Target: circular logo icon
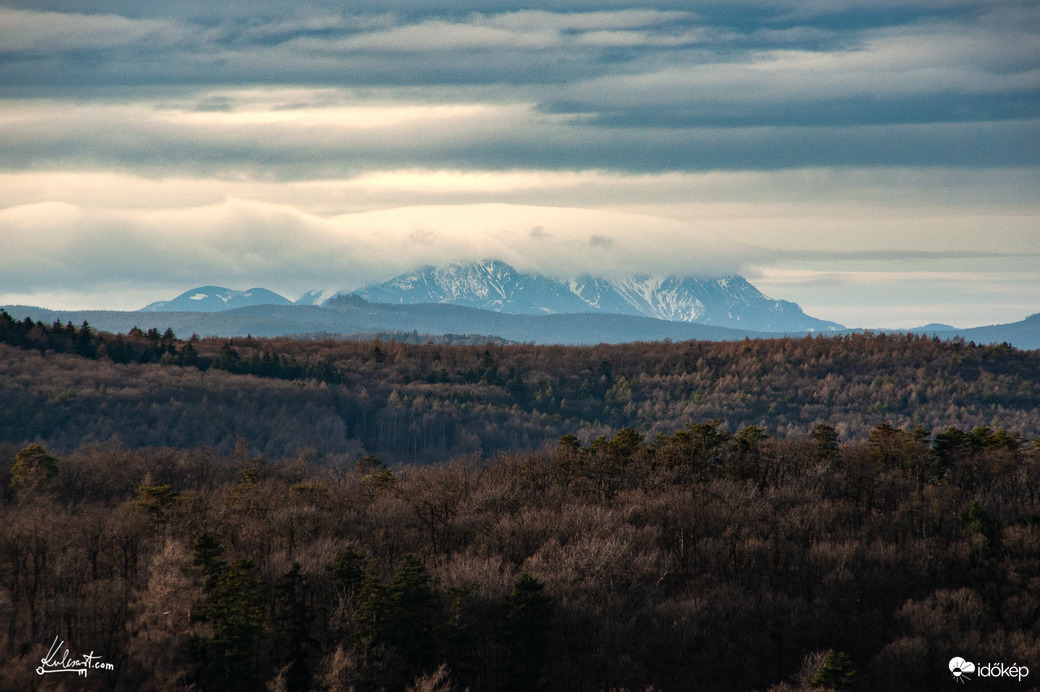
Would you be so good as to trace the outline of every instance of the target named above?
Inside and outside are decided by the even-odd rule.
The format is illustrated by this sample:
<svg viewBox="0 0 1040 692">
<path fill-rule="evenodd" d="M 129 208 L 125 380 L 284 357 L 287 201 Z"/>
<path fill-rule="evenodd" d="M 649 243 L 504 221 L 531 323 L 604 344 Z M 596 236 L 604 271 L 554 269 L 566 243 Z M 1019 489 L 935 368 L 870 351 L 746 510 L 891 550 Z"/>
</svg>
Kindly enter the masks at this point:
<svg viewBox="0 0 1040 692">
<path fill-rule="evenodd" d="M 955 680 L 961 682 L 971 679 L 966 674 L 975 672 L 976 668 L 975 664 L 960 657 L 953 657 L 949 663 L 949 668 Z"/>
</svg>

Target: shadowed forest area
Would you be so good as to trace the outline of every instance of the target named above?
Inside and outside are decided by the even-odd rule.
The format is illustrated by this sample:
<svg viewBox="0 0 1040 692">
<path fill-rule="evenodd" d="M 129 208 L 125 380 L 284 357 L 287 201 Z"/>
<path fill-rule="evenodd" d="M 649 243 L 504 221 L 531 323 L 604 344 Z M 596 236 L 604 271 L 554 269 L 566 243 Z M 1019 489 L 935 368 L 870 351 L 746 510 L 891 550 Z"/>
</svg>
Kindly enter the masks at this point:
<svg viewBox="0 0 1040 692">
<path fill-rule="evenodd" d="M 834 429 L 823 424 L 802 438 L 776 439 L 753 427 L 731 435 L 711 421 L 647 440 L 631 427 L 584 445 L 571 435 L 538 452 L 420 467 L 387 467 L 369 455 L 353 463 L 308 452 L 273 461 L 251 456 L 244 443 L 231 452 L 87 446 L 61 457 L 38 446 L 4 448 L 5 483 L 0 524 L 0 688 L 160 690 L 178 687 L 203 690 L 636 690 L 949 689 L 951 656 L 1035 667 L 1040 646 L 1040 447 L 1006 431 L 948 429 L 934 436 L 878 425 L 866 440 L 839 445 Z M 56 635 L 76 650 L 92 650 L 115 668 L 82 678 L 40 680 L 33 670 Z"/>
<path fill-rule="evenodd" d="M 882 334 L 715 343 L 664 343 L 578 348 L 517 345 L 456 346 L 322 340 L 178 339 L 171 333 L 103 334 L 82 326 L 17 322 L 0 317 L 0 689 L 395 690 L 941 690 L 954 684 L 947 664 L 953 656 L 1040 668 L 1040 358 L 1035 351 Z M 57 637 L 74 655 L 94 652 L 113 669 L 41 677 L 35 671 Z"/>
</svg>

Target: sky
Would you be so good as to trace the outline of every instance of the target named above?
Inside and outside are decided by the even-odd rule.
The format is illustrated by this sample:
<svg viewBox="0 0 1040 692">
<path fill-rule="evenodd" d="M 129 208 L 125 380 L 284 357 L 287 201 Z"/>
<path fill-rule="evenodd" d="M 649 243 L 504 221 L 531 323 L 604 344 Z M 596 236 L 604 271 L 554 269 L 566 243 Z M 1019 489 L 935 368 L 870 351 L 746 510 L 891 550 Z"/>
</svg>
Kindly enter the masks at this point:
<svg viewBox="0 0 1040 692">
<path fill-rule="evenodd" d="M 808 314 L 854 327 L 908 327 L 938 322 L 964 327 L 1015 321 L 1040 311 L 1040 4 L 1033 0 L 679 0 L 382 1 L 187 0 L 168 4 L 125 0 L 0 0 L 0 303 L 71 309 L 135 309 L 201 285 L 271 289 L 293 299 L 312 289 L 352 290 L 425 264 L 493 258 L 553 277 L 740 273 L 769 296 L 798 302 Z"/>
</svg>

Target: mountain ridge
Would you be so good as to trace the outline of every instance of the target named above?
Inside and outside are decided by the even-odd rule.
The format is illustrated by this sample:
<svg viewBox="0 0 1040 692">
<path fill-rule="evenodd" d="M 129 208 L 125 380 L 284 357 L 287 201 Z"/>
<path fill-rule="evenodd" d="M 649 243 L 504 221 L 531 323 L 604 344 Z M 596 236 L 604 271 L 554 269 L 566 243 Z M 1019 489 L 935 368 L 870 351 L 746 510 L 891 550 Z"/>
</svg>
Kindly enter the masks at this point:
<svg viewBox="0 0 1040 692">
<path fill-rule="evenodd" d="M 373 303 L 399 304 L 444 303 L 514 314 L 552 314 L 588 312 L 588 306 L 562 283 L 538 273 L 522 273 L 500 260 L 484 260 L 470 263 L 451 263 L 439 266 L 427 265 L 413 271 L 400 274 L 382 283 L 366 286 L 351 293 Z"/>
<path fill-rule="evenodd" d="M 245 290 L 237 290 L 219 286 L 207 285 L 188 290 L 171 300 L 154 302 L 141 308 L 140 312 L 169 312 L 173 311 L 216 312 L 255 305 L 287 305 L 292 303 L 287 298 L 267 289 L 258 287 Z"/>
<path fill-rule="evenodd" d="M 640 316 L 669 321 L 705 324 L 758 331 L 789 331 L 830 332 L 842 329 L 844 325 L 808 316 L 795 303 L 768 298 L 744 278 L 737 275 L 709 278 L 666 276 L 637 276 L 614 279 L 585 275 L 566 281 L 549 278 L 537 273 L 524 273 L 499 260 L 489 259 L 478 262 L 454 263 L 437 267 L 429 265 L 353 292 L 370 302 L 396 304 L 445 303 L 518 314 L 558 314 L 591 312 Z"/>
<path fill-rule="evenodd" d="M 263 288 L 240 291 L 218 286 L 202 286 L 185 292 L 170 301 L 159 301 L 144 307 L 142 312 L 215 312 L 256 305 L 323 306 L 348 294 L 372 303 L 396 305 L 413 304 L 447 304 L 518 315 L 537 315 L 594 313 L 639 316 L 668 321 L 702 324 L 763 332 L 831 332 L 845 328 L 841 325 L 806 315 L 796 303 L 769 298 L 738 274 L 714 278 L 667 276 L 639 276 L 607 278 L 585 274 L 570 280 L 553 279 L 539 273 L 519 271 L 501 260 L 487 259 L 475 262 L 454 262 L 439 266 L 427 265 L 353 291 L 310 290 L 295 301 Z"/>
<path fill-rule="evenodd" d="M 248 336 L 351 335 L 381 333 L 445 335 L 449 334 L 484 335 L 525 343 L 574 345 L 606 343 L 695 340 L 714 341 L 802 336 L 807 332 L 769 333 L 631 316 L 596 313 L 553 315 L 514 315 L 444 304 L 410 305 L 367 304 L 360 297 L 343 294 L 343 304 L 326 307 L 299 305 L 277 306 L 253 306 L 216 312 L 169 312 L 53 310 L 35 306 L 15 305 L 0 306 L 18 321 L 25 318 L 50 324 L 56 321 L 77 325 L 86 321 L 95 329 L 124 334 L 135 326 L 145 330 L 155 327 L 160 333 L 169 328 L 179 335 L 197 333 L 202 336 L 241 337 Z M 942 339 L 961 338 L 983 344 L 1007 343 L 1018 349 L 1040 350 L 1040 313 L 1017 322 L 960 329 L 934 334 Z M 916 332 L 904 329 L 849 329 L 820 336 L 842 336 L 867 331 L 897 333 Z"/>
<path fill-rule="evenodd" d="M 469 265 L 483 279 L 474 283 L 464 264 L 423 267 L 352 292 L 323 290 L 308 292 L 295 301 L 263 288 L 238 291 L 217 286 L 204 286 L 187 291 L 171 301 L 154 302 L 138 312 L 92 311 L 56 311 L 24 306 L 11 306 L 25 315 L 70 318 L 73 322 L 101 320 L 119 332 L 164 313 L 170 318 L 158 320 L 177 330 L 219 335 L 287 335 L 313 333 L 348 334 L 381 332 L 485 334 L 512 340 L 545 343 L 613 343 L 636 340 L 762 338 L 810 333 L 841 335 L 863 331 L 820 320 L 814 324 L 796 303 L 768 298 L 740 276 L 701 279 L 670 277 L 630 277 L 612 280 L 586 275 L 563 281 L 517 271 L 503 262 L 489 260 Z M 872 328 L 868 331 L 916 333 L 948 339 L 959 337 L 983 343 L 1006 342 L 1018 348 L 1040 349 L 1040 313 L 1016 322 L 965 328 L 935 323 L 907 329 Z M 354 313 L 351 319 L 322 314 L 320 305 Z M 451 291 L 435 282 L 437 273 L 456 282 Z M 683 329 L 681 325 L 722 327 L 722 332 Z M 642 317 L 647 323 L 615 319 L 622 317 Z M 534 318 L 571 315 L 568 319 L 538 320 Z M 439 309 L 450 306 L 465 308 L 461 313 Z M 364 295 L 388 302 L 369 304 Z M 513 315 L 517 319 L 504 321 L 494 315 Z M 411 299 L 393 293 L 405 291 Z M 780 321 L 787 314 L 795 321 Z M 552 328 L 565 330 L 553 335 Z"/>
<path fill-rule="evenodd" d="M 78 324 L 86 321 L 95 329 L 123 334 L 135 326 L 143 330 L 171 328 L 176 334 L 227 337 L 270 337 L 306 334 L 348 335 L 392 332 L 440 335 L 450 334 L 485 335 L 523 343 L 578 345 L 673 340 L 725 341 L 754 337 L 779 336 L 693 323 L 672 322 L 637 316 L 594 313 L 551 315 L 528 315 L 504 313 L 448 304 L 391 305 L 366 303 L 360 298 L 346 294 L 344 303 L 323 307 L 299 305 L 277 306 L 251 306 L 216 312 L 178 312 L 60 311 L 28 306 L 9 306 L 5 309 L 16 319 L 28 318 L 49 323 L 56 321 Z"/>
</svg>

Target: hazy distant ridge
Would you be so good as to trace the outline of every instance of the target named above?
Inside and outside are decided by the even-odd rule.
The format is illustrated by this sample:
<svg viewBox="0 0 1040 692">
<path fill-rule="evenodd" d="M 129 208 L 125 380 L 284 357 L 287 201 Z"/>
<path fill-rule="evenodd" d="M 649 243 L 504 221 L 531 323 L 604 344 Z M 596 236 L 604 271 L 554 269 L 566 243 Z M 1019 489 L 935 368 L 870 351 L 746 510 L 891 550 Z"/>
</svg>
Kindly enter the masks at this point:
<svg viewBox="0 0 1040 692">
<path fill-rule="evenodd" d="M 323 307 L 300 305 L 253 306 L 215 312 L 140 312 L 52 310 L 28 306 L 2 306 L 16 319 L 32 318 L 48 324 L 57 321 L 79 325 L 85 320 L 96 329 L 125 333 L 135 326 L 146 330 L 154 327 L 161 332 L 169 327 L 179 335 L 189 335 L 194 332 L 204 336 L 279 336 L 305 334 L 345 335 L 401 332 L 436 335 L 483 334 L 513 341 L 547 344 L 589 344 L 692 339 L 718 341 L 782 336 L 774 331 L 769 333 L 625 315 L 594 313 L 559 315 L 516 315 L 444 304 L 402 305 L 368 304 L 359 297 L 345 294 L 332 299 Z M 1019 349 L 1040 349 L 1040 313 L 1019 322 L 937 332 L 925 330 L 890 330 L 934 334 L 943 339 L 959 337 L 982 344 L 1006 342 Z M 862 330 L 843 330 L 832 334 L 846 334 Z"/>
<path fill-rule="evenodd" d="M 36 307 L 14 306 L 8 308 L 13 317 L 79 323 L 85 320 L 100 329 L 124 332 L 135 326 L 173 329 L 179 334 L 273 336 L 316 333 L 345 334 L 395 332 L 430 334 L 482 334 L 511 340 L 544 343 L 615 343 L 640 340 L 691 339 L 721 340 L 813 332 L 837 334 L 854 331 L 805 314 L 796 303 L 768 298 L 740 275 L 711 279 L 656 277 L 613 279 L 583 275 L 566 283 L 534 273 L 522 273 L 502 261 L 424 267 L 350 293 L 325 290 L 310 291 L 294 302 L 268 289 L 255 288 L 243 291 L 208 285 L 186 291 L 172 300 L 155 302 L 136 312 L 50 310 Z M 1019 322 L 963 329 L 935 323 L 906 331 L 948 338 L 960 337 L 982 343 L 1008 343 L 1018 348 L 1040 349 L 1040 313 Z"/>
<path fill-rule="evenodd" d="M 243 291 L 214 286 L 203 286 L 185 292 L 170 301 L 160 301 L 149 304 L 140 310 L 144 312 L 166 312 L 179 311 L 202 312 L 216 312 L 257 305 L 288 305 L 292 302 L 275 292 L 262 288 L 254 288 Z"/>
</svg>

